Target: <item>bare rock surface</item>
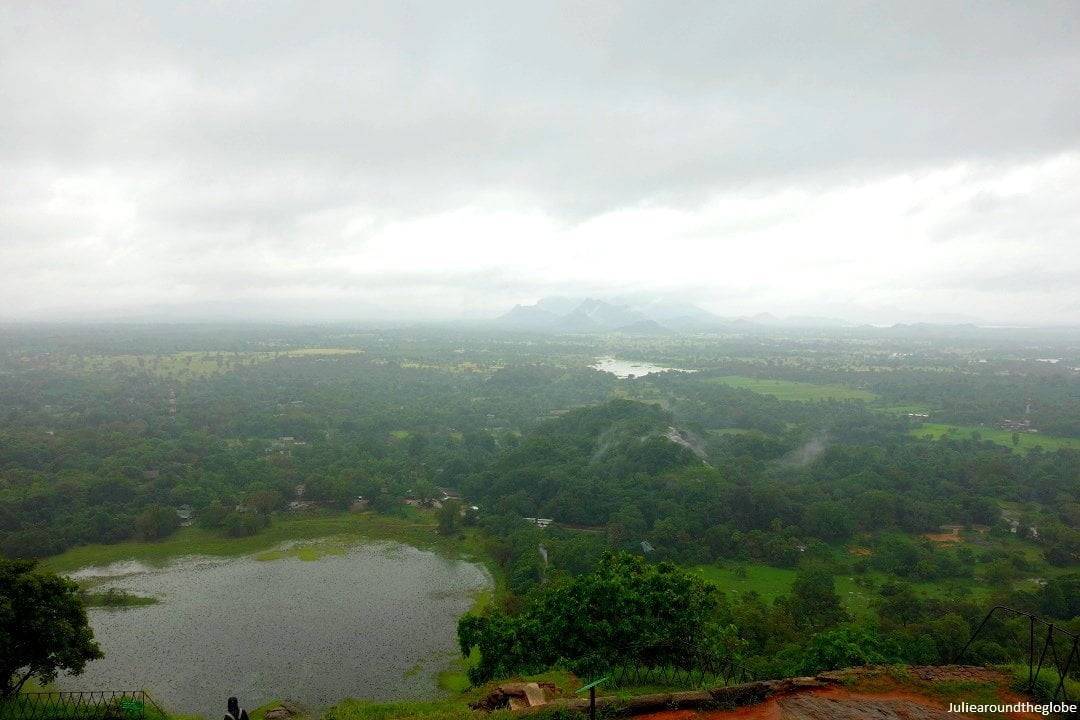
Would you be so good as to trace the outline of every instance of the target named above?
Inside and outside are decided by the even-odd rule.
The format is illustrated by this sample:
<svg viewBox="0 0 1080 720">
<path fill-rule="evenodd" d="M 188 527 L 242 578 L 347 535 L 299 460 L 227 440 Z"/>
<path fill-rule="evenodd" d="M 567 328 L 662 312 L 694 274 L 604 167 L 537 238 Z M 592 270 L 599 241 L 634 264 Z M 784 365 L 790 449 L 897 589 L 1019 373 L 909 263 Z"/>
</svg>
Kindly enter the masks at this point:
<svg viewBox="0 0 1080 720">
<path fill-rule="evenodd" d="M 812 694 L 801 694 L 782 698 L 777 701 L 779 720 L 956 720 L 958 715 L 930 705 L 900 698 L 835 697 Z"/>
</svg>

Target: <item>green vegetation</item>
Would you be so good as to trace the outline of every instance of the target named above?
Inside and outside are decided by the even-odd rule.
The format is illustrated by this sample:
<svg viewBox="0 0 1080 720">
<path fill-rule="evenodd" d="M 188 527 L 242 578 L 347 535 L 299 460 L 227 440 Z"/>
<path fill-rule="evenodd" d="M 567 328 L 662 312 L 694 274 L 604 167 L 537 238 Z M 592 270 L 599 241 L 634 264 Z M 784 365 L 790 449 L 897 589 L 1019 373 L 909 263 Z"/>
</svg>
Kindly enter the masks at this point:
<svg viewBox="0 0 1080 720">
<path fill-rule="evenodd" d="M 316 560 L 361 540 L 392 540 L 484 561 L 496 579 L 496 591 L 479 596 L 473 613 L 513 636 L 553 593 L 593 582 L 606 553 L 631 553 L 650 567 L 694 568 L 690 580 L 715 587 L 715 622 L 736 627 L 726 648 L 756 675 L 803 672 L 854 662 L 952 662 L 989 604 L 1002 602 L 1075 626 L 1080 610 L 1071 602 L 1080 565 L 1080 384 L 1073 338 L 919 334 L 918 330 L 849 329 L 833 335 L 528 337 L 468 330 L 274 327 L 44 329 L 0 327 L 0 554 L 44 558 L 43 567 L 61 571 L 131 559 L 155 565 L 191 553 Z M 593 656 L 569 625 L 558 641 L 571 649 L 557 657 L 549 642 L 529 666 L 492 635 L 439 677 L 445 690 L 460 693 L 473 678 L 560 665 L 584 669 L 599 656 L 618 657 L 602 637 Z M 697 372 L 665 373 L 622 381 L 589 367 L 599 355 L 628 356 Z M 1016 661 L 1024 630 L 1003 622 L 987 629 L 971 660 Z M 1038 434 L 991 430 L 1009 421 L 1028 421 Z M 907 417 L 932 408 L 934 425 Z M 1056 364 L 1030 362 L 1028 356 L 1064 358 Z M 950 442 L 925 442 L 951 428 Z M 527 517 L 552 519 L 544 529 Z"/>
<path fill-rule="evenodd" d="M 592 675 L 623 662 L 660 666 L 687 657 L 715 656 L 718 660 L 730 654 L 734 630 L 717 623 L 718 596 L 708 585 L 693 576 L 670 565 L 653 565 L 629 555 L 603 557 L 595 572 L 536 589 L 521 612 L 512 616 L 498 611 L 468 615 L 460 620 L 457 632 L 463 656 L 470 656 L 475 648 L 479 649 L 481 661 L 468 672 L 474 684 L 502 677 L 540 672 L 560 661 L 569 661 L 577 675 Z"/>
<path fill-rule="evenodd" d="M 928 437 L 935 440 L 970 440 L 974 439 L 996 443 L 1018 451 L 1028 451 L 1038 448 L 1050 452 L 1062 449 L 1080 450 L 1080 438 L 1053 436 L 1040 433 L 1018 432 L 989 427 L 964 426 L 933 423 L 926 423 L 910 431 L 912 435 L 922 438 Z"/>
<path fill-rule="evenodd" d="M 232 556 L 255 554 L 258 559 L 267 560 L 294 557 L 311 560 L 327 554 L 339 554 L 351 542 L 362 540 L 390 540 L 481 561 L 485 560 L 483 540 L 477 532 L 468 530 L 451 538 L 436 534 L 436 522 L 432 512 L 404 507 L 397 515 L 383 515 L 371 512 L 359 513 L 321 513 L 280 518 L 258 535 L 233 539 L 198 527 L 182 528 L 167 539 L 156 542 L 131 541 L 117 544 L 82 546 L 42 561 L 42 566 L 56 572 L 68 572 L 82 567 L 107 565 L 129 559 L 160 566 L 172 559 L 189 555 Z M 280 549 L 282 542 L 316 540 L 312 543 L 299 542 Z"/>
<path fill-rule="evenodd" d="M 751 564 L 728 567 L 720 567 L 713 565 L 696 566 L 693 570 L 708 582 L 725 591 L 737 594 L 755 592 L 767 603 L 771 603 L 777 598 L 787 594 L 790 590 L 795 578 L 796 572 L 793 568 L 778 568 L 765 565 Z"/>
<path fill-rule="evenodd" d="M 254 557 L 260 561 L 270 561 L 288 558 L 293 558 L 309 562 L 313 562 L 325 557 L 346 555 L 350 543 L 348 538 L 336 537 L 334 538 L 320 538 L 310 541 L 299 541 L 286 543 L 280 547 L 259 553 Z"/>
<path fill-rule="evenodd" d="M 103 591 L 81 589 L 80 598 L 84 607 L 110 607 L 110 608 L 143 606 L 155 604 L 159 601 L 154 597 L 136 595 L 117 588 L 109 588 Z"/>
<path fill-rule="evenodd" d="M 0 559 L 0 650 L 0 702 L 16 695 L 31 678 L 44 683 L 52 682 L 60 672 L 76 675 L 82 672 L 87 662 L 104 656 L 94 639 L 75 582 L 38 570 L 33 562 Z"/>
<path fill-rule="evenodd" d="M 877 404 L 873 406 L 880 411 L 899 415 L 918 414 L 928 414 L 933 412 L 933 408 L 928 404 L 914 403 L 910 403 L 902 404 Z"/>
<path fill-rule="evenodd" d="M 695 566 L 693 570 L 721 590 L 737 596 L 749 592 L 755 593 L 767 604 L 772 604 L 776 599 L 789 594 L 798 572 L 791 568 L 780 568 L 757 564 L 722 567 L 711 565 Z M 835 576 L 836 591 L 846 609 L 856 617 L 873 617 L 872 604 L 878 596 L 876 590 L 891 579 L 886 573 L 865 573 L 857 575 L 846 574 Z M 976 602 L 988 602 L 991 594 L 988 588 L 972 580 L 944 580 L 911 583 L 912 589 L 924 598 L 943 600 L 959 597 Z"/>
<path fill-rule="evenodd" d="M 1051 667 L 1043 667 L 1035 679 L 1033 695 L 1042 702 L 1048 702 L 1054 699 L 1060 677 L 1055 669 Z M 1025 692 L 1029 683 L 1029 670 L 1026 664 L 1013 664 L 1008 667 L 1013 678 L 1012 686 L 1016 691 Z M 1075 675 L 1065 679 L 1065 693 L 1074 703 L 1076 698 L 1080 697 L 1080 682 Z M 1061 696 L 1059 692 L 1056 697 L 1060 702 Z"/>
<path fill-rule="evenodd" d="M 399 719 L 422 720 L 473 720 L 478 716 L 469 707 L 469 703 L 483 698 L 491 689 L 490 685 L 473 687 L 466 682 L 453 689 L 442 687 L 450 693 L 450 697 L 434 701 L 413 701 L 409 700 L 386 702 L 350 699 L 337 703 L 322 714 L 320 720 L 395 720 Z M 571 696 L 582 683 L 573 675 L 565 671 L 557 670 L 531 675 L 522 676 L 514 679 L 526 682 L 551 683 L 561 696 Z M 497 710 L 484 715 L 492 720 L 508 720 L 514 716 L 507 710 Z M 260 720 L 254 713 L 251 720 Z"/>
<path fill-rule="evenodd" d="M 721 436 L 730 435 L 747 435 L 761 438 L 765 438 L 768 436 L 760 430 L 744 428 L 719 428 L 710 430 L 709 432 L 715 435 Z"/>
<path fill-rule="evenodd" d="M 101 701 L 89 708 L 85 702 L 70 701 L 52 696 L 47 712 L 40 709 L 41 715 L 53 720 L 133 720 L 137 718 L 143 720 L 199 720 L 164 712 L 155 705 L 134 697 L 119 697 Z M 28 716 L 25 712 L 9 709 L 0 704 L 0 720 L 21 720 Z"/>
<path fill-rule="evenodd" d="M 714 382 L 775 397 L 780 400 L 806 402 L 810 401 L 831 400 L 843 401 L 848 400 L 871 401 L 876 399 L 876 395 L 865 390 L 836 384 L 823 384 L 800 382 L 786 380 L 741 376 L 723 376 L 710 379 Z"/>
<path fill-rule="evenodd" d="M 407 718 L 411 720 L 472 720 L 473 713 L 466 703 L 457 700 L 377 702 L 360 700 L 345 700 L 327 710 L 322 716 L 322 720 L 397 720 Z"/>
<path fill-rule="evenodd" d="M 290 357 L 316 357 L 358 353 L 363 351 L 344 348 L 296 348 L 277 352 L 182 352 L 166 354 L 130 354 L 69 356 L 58 361 L 58 366 L 66 371 L 93 373 L 146 372 L 162 379 L 186 381 L 201 379 L 260 363 Z"/>
</svg>

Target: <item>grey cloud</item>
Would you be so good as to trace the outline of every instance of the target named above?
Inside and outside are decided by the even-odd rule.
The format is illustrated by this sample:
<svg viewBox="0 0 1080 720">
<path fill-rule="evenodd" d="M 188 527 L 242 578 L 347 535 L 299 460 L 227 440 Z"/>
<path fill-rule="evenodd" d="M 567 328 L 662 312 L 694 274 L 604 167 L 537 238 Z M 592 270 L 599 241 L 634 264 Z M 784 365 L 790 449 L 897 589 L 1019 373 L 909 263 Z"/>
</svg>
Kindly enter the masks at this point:
<svg viewBox="0 0 1080 720">
<path fill-rule="evenodd" d="M 693 209 L 718 194 L 816 190 L 963 161 L 1008 165 L 1080 149 L 1080 5 L 1074 2 L 757 3 L 753 2 L 484 2 L 415 2 L 116 3 L 5 3 L 0 10 L 0 252 L 22 287 L 49 293 L 78 265 L 79 254 L 140 260 L 169 282 L 215 292 L 293 284 L 345 288 L 358 281 L 351 270 L 318 267 L 318 260 L 360 247 L 381 226 L 491 200 L 542 212 L 567 225 L 618 209 L 655 205 Z M 979 234 L 1000 239 L 1033 238 L 1035 271 L 1074 236 L 1076 216 L 1053 199 L 1019 200 L 986 194 L 935 223 L 931 232 L 944 242 Z M 134 217 L 130 236 L 93 226 L 97 197 L 57 209 L 58 182 L 100 175 L 115 184 Z M 386 286 L 474 289 L 480 279 L 463 274 L 387 276 Z M 495 282 L 500 297 L 558 287 L 558 280 L 530 278 L 510 268 Z M 345 223 L 364 216 L 371 225 L 354 237 L 308 228 L 324 214 Z M 235 258 L 288 255 L 289 248 L 307 265 L 274 271 Z M 730 288 L 672 289 L 721 301 Z M 761 221 L 732 217 L 725 225 L 735 235 Z M 595 278 L 594 286 L 617 285 L 617 280 Z"/>
<path fill-rule="evenodd" d="M 593 211 L 645 199 L 682 197 L 716 187 L 821 171 L 874 172 L 949 158 L 1054 152 L 1079 142 L 1080 7 L 1073 3 L 1021 6 L 1011 3 L 956 4 L 935 2 L 880 5 L 717 3 L 524 4 L 332 3 L 82 5 L 8 5 L 3 90 L 18 106 L 1 121 L 7 160 L 172 165 L 186 181 L 221 173 L 346 175 L 347 187 L 358 197 L 397 207 L 508 186 L 551 208 Z"/>
</svg>

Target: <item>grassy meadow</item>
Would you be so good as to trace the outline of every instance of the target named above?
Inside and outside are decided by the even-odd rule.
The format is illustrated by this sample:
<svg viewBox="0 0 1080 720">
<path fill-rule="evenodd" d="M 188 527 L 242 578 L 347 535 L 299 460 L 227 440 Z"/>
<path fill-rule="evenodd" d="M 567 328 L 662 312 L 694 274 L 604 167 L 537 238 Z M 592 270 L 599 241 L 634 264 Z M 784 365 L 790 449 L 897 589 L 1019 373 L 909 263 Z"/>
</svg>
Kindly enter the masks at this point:
<svg viewBox="0 0 1080 720">
<path fill-rule="evenodd" d="M 729 565 L 700 565 L 693 569 L 705 579 L 727 593 L 740 594 L 752 591 L 757 593 L 766 604 L 770 604 L 778 597 L 789 594 L 797 573 L 795 569 L 779 568 L 764 565 L 752 564 L 743 566 Z M 844 603 L 847 610 L 857 617 L 869 616 L 872 610 L 871 602 L 877 595 L 875 589 L 888 579 L 883 573 L 869 572 L 861 576 L 852 574 L 840 574 L 835 577 L 836 592 Z M 973 598 L 984 599 L 990 595 L 990 588 L 980 584 L 977 579 L 964 581 L 952 580 L 912 583 L 912 587 L 928 597 L 952 596 L 958 592 L 966 594 L 970 593 Z M 873 587 L 867 587 L 856 581 L 860 576 L 869 582 Z"/>
<path fill-rule="evenodd" d="M 983 441 L 990 441 L 1010 448 L 1016 451 L 1029 451 L 1038 447 L 1050 452 L 1060 449 L 1080 450 L 1080 438 L 1075 438 L 1034 433 L 1019 432 L 1015 434 L 1011 431 L 981 426 L 967 426 L 931 423 L 926 423 L 910 431 L 912 435 L 922 438 L 928 437 L 935 440 L 946 439 L 962 440 L 971 439 L 977 434 Z"/>
<path fill-rule="evenodd" d="M 712 382 L 725 384 L 734 387 L 772 396 L 780 400 L 806 402 L 826 400 L 845 401 L 845 400 L 872 401 L 878 396 L 865 390 L 837 384 L 820 384 L 742 376 L 725 376 L 712 379 Z"/>
</svg>

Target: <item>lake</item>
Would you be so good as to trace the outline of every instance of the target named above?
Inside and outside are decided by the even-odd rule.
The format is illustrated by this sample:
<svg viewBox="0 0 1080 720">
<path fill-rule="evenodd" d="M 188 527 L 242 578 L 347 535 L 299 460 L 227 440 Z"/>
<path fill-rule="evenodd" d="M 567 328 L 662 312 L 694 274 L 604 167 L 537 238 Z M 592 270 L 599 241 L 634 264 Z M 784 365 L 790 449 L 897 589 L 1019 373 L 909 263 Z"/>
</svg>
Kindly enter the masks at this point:
<svg viewBox="0 0 1080 720">
<path fill-rule="evenodd" d="M 589 367 L 611 373 L 620 378 L 624 379 L 632 376 L 639 377 L 650 374 L 668 371 L 691 372 L 685 369 L 661 366 L 645 362 L 621 360 L 612 356 L 596 357 L 596 362 Z"/>
<path fill-rule="evenodd" d="M 317 559 L 183 558 L 161 569 L 130 563 L 78 571 L 73 577 L 109 576 L 101 585 L 161 599 L 157 605 L 118 609 L 92 608 L 87 612 L 106 658 L 89 663 L 83 675 L 57 680 L 62 690 L 146 689 L 171 712 L 222 717 L 227 697 L 235 694 L 249 710 L 278 697 L 319 708 L 346 697 L 385 699 L 434 697 L 436 674 L 457 657 L 456 620 L 471 607 L 475 593 L 491 586 L 491 578 L 482 566 L 395 543 L 384 542 L 347 547 L 342 553 Z"/>
</svg>

